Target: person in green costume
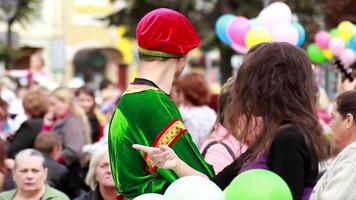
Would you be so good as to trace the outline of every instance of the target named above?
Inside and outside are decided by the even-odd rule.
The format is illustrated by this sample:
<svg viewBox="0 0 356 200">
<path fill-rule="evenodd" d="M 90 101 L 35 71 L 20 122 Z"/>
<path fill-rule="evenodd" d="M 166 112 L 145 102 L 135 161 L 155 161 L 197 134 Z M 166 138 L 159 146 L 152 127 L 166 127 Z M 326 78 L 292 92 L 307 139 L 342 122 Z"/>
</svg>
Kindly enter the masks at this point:
<svg viewBox="0 0 356 200">
<path fill-rule="evenodd" d="M 206 162 L 193 142 L 183 123 L 178 109 L 169 96 L 172 85 L 182 72 L 187 63 L 187 53 L 200 45 L 200 38 L 189 20 L 183 15 L 171 9 L 159 8 L 148 13 L 139 22 L 136 29 L 136 37 L 138 42 L 140 63 L 137 78 L 130 84 L 120 99 L 111 120 L 109 131 L 109 150 L 111 170 L 114 180 L 119 192 L 127 198 L 133 198 L 145 193 L 163 193 L 170 184 L 179 177 L 170 169 L 157 168 L 143 151 L 132 148 L 132 144 L 137 144 L 165 148 L 165 144 L 173 149 L 181 159 L 196 170 L 208 176 L 214 176 L 213 167 Z"/>
</svg>

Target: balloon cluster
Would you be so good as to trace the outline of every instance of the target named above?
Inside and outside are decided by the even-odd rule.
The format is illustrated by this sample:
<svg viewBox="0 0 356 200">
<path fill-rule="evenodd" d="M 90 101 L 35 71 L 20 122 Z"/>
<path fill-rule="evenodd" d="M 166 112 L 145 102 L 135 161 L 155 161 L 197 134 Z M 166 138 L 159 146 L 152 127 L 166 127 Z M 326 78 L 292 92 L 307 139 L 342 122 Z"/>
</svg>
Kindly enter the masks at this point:
<svg viewBox="0 0 356 200">
<path fill-rule="evenodd" d="M 136 197 L 134 200 L 212 200 L 256 200 L 293 200 L 292 194 L 288 186 L 281 177 L 271 171 L 262 169 L 252 169 L 239 174 L 229 185 L 224 192 L 220 190 L 220 188 L 208 179 L 200 176 L 188 176 L 180 178 L 172 183 L 167 189 L 163 195 L 150 193 Z"/>
<path fill-rule="evenodd" d="M 273 41 L 282 42 L 287 42 L 294 45 L 300 46 L 304 43 L 306 34 L 302 25 L 297 22 L 292 22 L 292 13 L 289 7 L 285 3 L 279 2 L 274 2 L 262 10 L 256 18 L 248 19 L 243 16 L 236 16 L 232 14 L 225 14 L 219 17 L 215 25 L 215 31 L 219 39 L 226 44 L 232 47 L 236 51 L 245 55 L 248 49 L 260 43 Z"/>
<path fill-rule="evenodd" d="M 340 59 L 344 64 L 349 65 L 353 64 L 356 60 L 356 26 L 348 21 L 341 21 L 337 27 L 330 30 L 329 32 L 322 30 L 316 33 L 314 37 L 314 42 L 308 46 L 307 51 L 309 58 L 315 63 L 322 63 L 326 61 L 335 58 L 333 57 Z"/>
</svg>

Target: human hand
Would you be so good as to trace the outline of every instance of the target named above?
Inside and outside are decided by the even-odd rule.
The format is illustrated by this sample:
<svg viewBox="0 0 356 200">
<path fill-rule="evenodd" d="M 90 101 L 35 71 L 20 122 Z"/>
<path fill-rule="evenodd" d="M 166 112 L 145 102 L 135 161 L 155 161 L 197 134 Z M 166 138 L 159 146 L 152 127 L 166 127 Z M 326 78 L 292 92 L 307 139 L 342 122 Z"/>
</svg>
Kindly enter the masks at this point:
<svg viewBox="0 0 356 200">
<path fill-rule="evenodd" d="M 52 112 L 48 112 L 44 115 L 43 120 L 43 124 L 46 126 L 51 126 L 53 125 L 55 120 L 54 117 L 54 113 Z"/>
<path fill-rule="evenodd" d="M 178 167 L 179 164 L 181 160 L 179 158 L 176 154 L 169 146 L 165 145 L 161 145 L 157 148 L 158 147 L 151 147 L 137 144 L 133 144 L 132 147 L 137 150 L 140 150 L 146 153 L 147 153 L 149 159 L 151 159 L 156 166 L 162 168 L 171 169 L 173 170 Z"/>
</svg>

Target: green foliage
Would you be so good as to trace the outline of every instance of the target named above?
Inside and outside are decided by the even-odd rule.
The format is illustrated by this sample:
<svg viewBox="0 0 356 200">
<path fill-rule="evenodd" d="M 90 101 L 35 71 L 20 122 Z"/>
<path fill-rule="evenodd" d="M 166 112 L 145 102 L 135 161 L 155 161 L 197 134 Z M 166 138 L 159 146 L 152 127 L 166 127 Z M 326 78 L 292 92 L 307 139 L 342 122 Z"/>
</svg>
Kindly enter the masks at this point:
<svg viewBox="0 0 356 200">
<path fill-rule="evenodd" d="M 12 24 L 13 23 L 19 23 L 23 26 L 30 21 L 35 13 L 38 12 L 39 5 L 41 2 L 41 0 L 18 0 L 18 7 L 15 16 L 10 20 Z"/>
</svg>

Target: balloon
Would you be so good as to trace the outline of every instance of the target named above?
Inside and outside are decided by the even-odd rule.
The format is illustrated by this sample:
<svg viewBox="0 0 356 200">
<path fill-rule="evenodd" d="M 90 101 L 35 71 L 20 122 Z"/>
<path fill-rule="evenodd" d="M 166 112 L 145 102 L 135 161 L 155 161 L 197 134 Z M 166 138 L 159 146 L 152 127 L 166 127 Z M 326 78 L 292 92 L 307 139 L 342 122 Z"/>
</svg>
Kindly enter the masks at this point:
<svg viewBox="0 0 356 200">
<path fill-rule="evenodd" d="M 356 51 L 356 32 L 351 38 L 349 42 L 349 46 L 352 50 Z"/>
<path fill-rule="evenodd" d="M 225 14 L 221 16 L 220 16 L 216 22 L 215 25 L 215 31 L 219 39 L 225 43 L 226 44 L 231 45 L 232 41 L 230 39 L 227 34 L 227 28 L 229 24 L 235 17 L 234 15 L 230 14 Z"/>
<path fill-rule="evenodd" d="M 208 179 L 200 176 L 186 176 L 181 178 L 180 178 L 172 183 L 167 189 L 164 194 L 164 200 L 183 200 L 181 199 L 188 200 L 224 200 L 224 194 L 221 189 Z"/>
<path fill-rule="evenodd" d="M 253 28 L 248 32 L 246 36 L 245 41 L 247 47 L 250 48 L 260 43 L 264 42 L 268 42 L 272 41 L 272 38 L 270 34 L 266 29 L 262 28 Z"/>
<path fill-rule="evenodd" d="M 325 58 L 322 51 L 316 44 L 313 43 L 311 44 L 307 47 L 307 53 L 312 62 L 317 63 L 321 63 L 325 62 Z"/>
<path fill-rule="evenodd" d="M 331 51 L 327 49 L 323 49 L 325 50 L 322 50 L 324 56 L 327 60 L 331 60 L 333 57 L 333 55 Z"/>
<path fill-rule="evenodd" d="M 273 3 L 264 8 L 259 14 L 257 18 L 259 23 L 259 24 L 270 31 L 271 31 L 276 27 L 282 24 L 288 24 L 291 22 L 292 18 L 292 13 L 288 5 L 282 2 L 273 2 Z"/>
<path fill-rule="evenodd" d="M 343 21 L 338 25 L 337 30 L 338 35 L 344 40 L 347 41 L 352 37 L 353 32 L 353 28 L 354 28 L 352 23 L 348 21 Z"/>
<path fill-rule="evenodd" d="M 354 51 L 350 49 L 346 49 L 340 54 L 340 58 L 346 65 L 350 65 L 354 63 L 356 59 L 356 56 Z"/>
<path fill-rule="evenodd" d="M 321 31 L 317 32 L 314 38 L 315 42 L 319 47 L 323 49 L 327 49 L 329 45 L 329 43 L 330 37 L 328 32 L 324 31 Z"/>
<path fill-rule="evenodd" d="M 332 28 L 329 32 L 329 35 L 332 37 L 337 37 L 338 36 L 337 29 L 336 28 Z"/>
<path fill-rule="evenodd" d="M 257 18 L 252 18 L 249 20 L 250 22 L 251 27 L 256 28 L 254 27 L 259 27 L 260 25 L 258 22 Z"/>
<path fill-rule="evenodd" d="M 278 200 L 291 200 L 293 199 L 292 195 L 288 186 L 284 181 L 284 180 L 274 173 L 268 170 L 260 169 L 252 169 L 254 170 L 249 170 L 242 173 L 236 177 L 234 179 L 227 188 L 225 200 Z"/>
<path fill-rule="evenodd" d="M 298 32 L 294 27 L 293 25 L 289 24 L 283 24 L 273 29 L 272 34 L 272 40 L 278 42 L 286 42 L 295 45 L 297 45 L 298 41 Z"/>
<path fill-rule="evenodd" d="M 345 43 L 343 39 L 342 41 L 342 39 L 338 37 L 335 37 L 331 39 L 329 43 L 329 48 L 335 56 L 339 56 L 341 52 L 345 49 Z"/>
<path fill-rule="evenodd" d="M 164 196 L 160 194 L 152 193 L 146 193 L 148 194 L 143 194 L 134 198 L 133 200 L 163 200 L 164 198 Z"/>
<path fill-rule="evenodd" d="M 233 43 L 231 47 L 237 52 L 241 54 L 246 54 L 248 50 L 246 47 L 236 44 Z"/>
<path fill-rule="evenodd" d="M 304 27 L 299 23 L 295 22 L 291 24 L 296 28 L 296 29 L 298 32 L 298 39 L 297 46 L 301 46 L 304 42 L 306 37 L 306 33 Z"/>
<path fill-rule="evenodd" d="M 232 42 L 237 44 L 241 46 L 246 46 L 245 43 L 245 37 L 247 33 L 251 28 L 251 26 L 249 21 L 247 18 L 240 16 L 238 16 L 232 20 L 229 24 L 227 28 L 227 34 L 229 38 L 230 38 Z"/>
</svg>

